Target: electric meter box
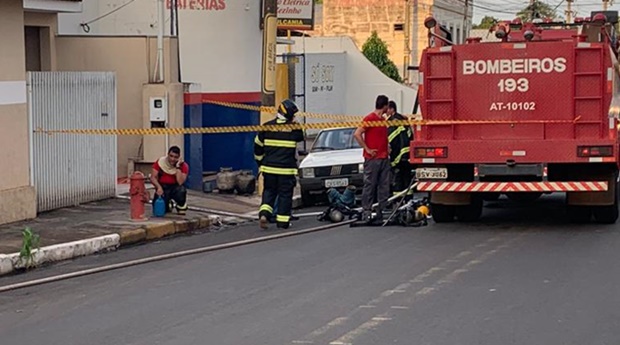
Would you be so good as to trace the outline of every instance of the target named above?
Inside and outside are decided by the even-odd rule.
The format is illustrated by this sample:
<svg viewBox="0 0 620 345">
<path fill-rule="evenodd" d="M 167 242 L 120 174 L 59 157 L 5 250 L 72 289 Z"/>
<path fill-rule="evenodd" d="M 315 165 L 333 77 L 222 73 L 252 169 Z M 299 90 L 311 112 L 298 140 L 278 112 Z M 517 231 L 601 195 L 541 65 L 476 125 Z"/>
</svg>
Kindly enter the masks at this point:
<svg viewBox="0 0 620 345">
<path fill-rule="evenodd" d="M 163 97 L 150 97 L 150 107 L 149 105 L 150 113 L 150 120 L 153 124 L 153 122 L 167 122 L 168 116 L 168 108 L 166 103 L 166 99 Z"/>
</svg>

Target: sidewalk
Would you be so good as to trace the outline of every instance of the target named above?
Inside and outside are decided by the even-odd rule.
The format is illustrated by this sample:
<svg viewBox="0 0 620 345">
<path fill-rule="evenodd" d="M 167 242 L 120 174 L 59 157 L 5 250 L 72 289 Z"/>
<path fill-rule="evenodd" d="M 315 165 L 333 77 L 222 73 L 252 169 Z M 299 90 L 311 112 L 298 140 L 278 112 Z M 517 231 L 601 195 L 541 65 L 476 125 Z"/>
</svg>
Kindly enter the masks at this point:
<svg viewBox="0 0 620 345">
<path fill-rule="evenodd" d="M 4 225 L 0 225 L 0 276 L 25 268 L 24 262 L 19 257 L 23 239 L 22 231 L 28 227 L 36 234 L 40 236 L 39 250 L 34 252 L 33 261 L 34 266 L 117 249 L 119 247 L 149 241 L 176 234 L 198 231 L 207 231 L 210 227 L 229 222 L 234 224 L 249 220 L 189 210 L 185 216 L 180 216 L 173 212 L 162 218 L 153 218 L 151 204 L 145 204 L 147 221 L 135 222 L 130 219 L 130 207 L 129 200 L 113 198 L 40 214 L 36 219 Z M 194 191 L 188 191 L 188 206 L 193 207 L 225 212 L 248 216 L 256 216 L 261 201 L 259 196 L 240 196 L 233 194 L 205 193 Z M 117 186 L 117 195 L 128 197 L 129 185 L 123 184 Z M 298 207 L 301 202 L 297 194 L 294 204 Z M 152 196 L 154 192 L 151 186 L 146 185 Z"/>
</svg>

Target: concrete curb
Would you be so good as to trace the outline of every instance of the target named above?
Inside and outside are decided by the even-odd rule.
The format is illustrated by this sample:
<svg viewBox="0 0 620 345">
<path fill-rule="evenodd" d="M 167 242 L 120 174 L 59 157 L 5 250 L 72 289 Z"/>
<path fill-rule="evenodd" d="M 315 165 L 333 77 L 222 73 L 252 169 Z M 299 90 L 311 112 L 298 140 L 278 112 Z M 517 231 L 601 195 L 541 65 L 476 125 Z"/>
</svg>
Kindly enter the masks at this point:
<svg viewBox="0 0 620 345">
<path fill-rule="evenodd" d="M 82 256 L 90 255 L 105 250 L 114 249 L 118 247 L 120 243 L 120 237 L 117 233 L 103 236 L 81 240 L 48 246 L 33 250 L 33 255 L 30 264 L 33 268 L 46 263 L 60 261 Z M 26 267 L 26 262 L 20 258 L 20 253 L 18 253 L 0 255 L 0 275 L 4 275 Z"/>
<path fill-rule="evenodd" d="M 129 245 L 158 239 L 175 234 L 206 228 L 212 225 L 217 225 L 221 224 L 220 218 L 216 216 L 208 216 L 204 217 L 197 217 L 192 219 L 164 221 L 160 223 L 148 224 L 132 229 L 124 230 L 108 235 L 65 243 L 48 246 L 33 251 L 33 259 L 31 263 L 31 267 L 36 267 L 46 263 L 60 261 L 82 256 L 85 256 L 106 250 L 114 250 L 120 247 Z M 8 274 L 19 269 L 25 268 L 25 262 L 21 260 L 18 253 L 11 254 L 0 254 L 0 276 Z"/>
</svg>

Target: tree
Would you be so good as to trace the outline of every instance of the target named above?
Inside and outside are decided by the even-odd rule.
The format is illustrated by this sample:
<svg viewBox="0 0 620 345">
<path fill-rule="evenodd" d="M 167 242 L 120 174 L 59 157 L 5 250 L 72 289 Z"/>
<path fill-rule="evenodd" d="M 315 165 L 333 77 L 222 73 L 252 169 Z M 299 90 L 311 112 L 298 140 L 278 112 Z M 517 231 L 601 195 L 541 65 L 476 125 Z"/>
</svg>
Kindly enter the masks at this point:
<svg viewBox="0 0 620 345">
<path fill-rule="evenodd" d="M 364 56 L 388 77 L 398 82 L 402 82 L 402 81 L 397 68 L 393 61 L 389 60 L 389 51 L 385 42 L 380 38 L 375 30 L 373 30 L 372 34 L 362 46 L 362 52 Z"/>
<path fill-rule="evenodd" d="M 494 26 L 493 25 L 499 21 L 497 18 L 490 16 L 485 16 L 481 19 L 480 24 L 476 25 L 473 26 L 473 29 L 489 29 Z"/>
<path fill-rule="evenodd" d="M 531 21 L 538 18 L 543 19 L 545 18 L 558 19 L 558 16 L 554 8 L 553 8 L 547 3 L 536 0 L 529 5 L 524 9 L 517 13 L 517 16 L 523 21 Z"/>
</svg>

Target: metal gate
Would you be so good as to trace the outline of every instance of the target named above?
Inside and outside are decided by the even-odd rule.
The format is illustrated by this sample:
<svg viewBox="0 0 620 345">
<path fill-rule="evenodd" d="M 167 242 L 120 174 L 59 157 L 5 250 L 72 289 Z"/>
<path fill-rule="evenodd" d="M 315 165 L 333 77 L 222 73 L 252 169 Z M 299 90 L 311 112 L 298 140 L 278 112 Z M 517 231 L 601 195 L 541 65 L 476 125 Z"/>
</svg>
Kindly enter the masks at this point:
<svg viewBox="0 0 620 345">
<path fill-rule="evenodd" d="M 288 65 L 288 74 L 289 96 L 298 106 L 301 111 L 306 111 L 305 87 L 306 81 L 306 74 L 305 55 L 296 53 L 288 53 L 286 54 L 277 55 L 277 63 L 284 63 Z M 305 116 L 297 120 L 301 122 L 301 123 L 306 124 L 307 120 Z M 307 148 L 307 143 L 303 142 L 302 147 L 305 151 Z M 306 130 L 306 134 L 308 134 L 309 130 Z M 311 135 L 316 133 L 310 133 Z"/>
<path fill-rule="evenodd" d="M 33 133 L 33 129 L 117 129 L 116 106 L 116 80 L 114 72 L 28 72 L 28 103 L 30 134 L 30 180 L 36 191 L 38 212 L 46 211 L 114 197 L 116 193 L 117 173 L 117 138 L 113 135 L 57 134 L 53 135 Z"/>
<path fill-rule="evenodd" d="M 282 62 L 288 65 L 289 73 L 289 95 L 299 107 L 301 111 L 305 111 L 306 104 L 305 103 L 305 79 L 306 75 L 305 70 L 305 54 L 297 54 L 291 53 L 281 55 Z"/>
</svg>

